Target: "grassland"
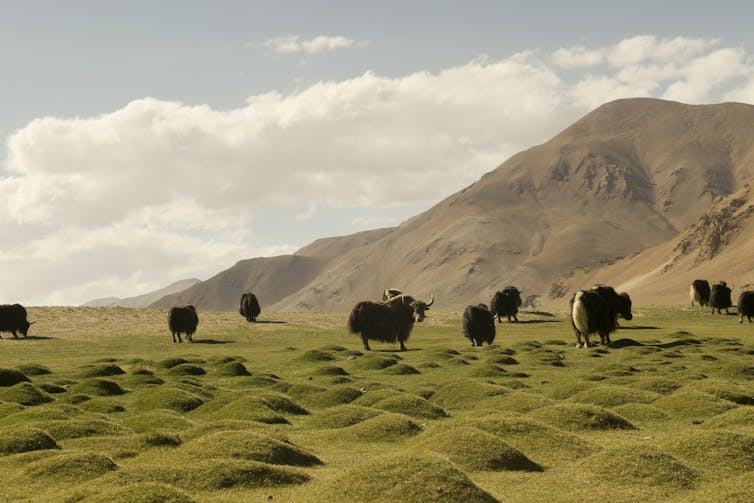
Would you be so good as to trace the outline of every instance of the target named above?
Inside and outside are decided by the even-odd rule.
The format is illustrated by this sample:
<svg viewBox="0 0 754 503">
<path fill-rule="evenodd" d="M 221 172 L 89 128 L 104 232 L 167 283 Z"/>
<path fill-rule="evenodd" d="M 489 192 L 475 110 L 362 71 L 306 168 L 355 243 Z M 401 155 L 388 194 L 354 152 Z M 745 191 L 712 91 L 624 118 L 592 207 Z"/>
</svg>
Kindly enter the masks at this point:
<svg viewBox="0 0 754 503">
<path fill-rule="evenodd" d="M 623 322 L 611 346 L 578 350 L 567 319 L 542 313 L 523 313 L 520 324 L 500 324 L 495 345 L 472 349 L 461 335 L 459 312 L 432 311 L 425 322 L 417 325 L 404 353 L 377 343 L 364 355 L 359 341 L 345 332 L 346 313 L 281 314 L 262 316 L 262 323 L 250 324 L 231 312 L 201 312 L 195 343 L 172 344 L 163 310 L 109 308 L 31 308 L 29 318 L 36 321 L 28 339 L 11 339 L 7 333 L 0 342 L 0 470 L 3 474 L 2 501 L 132 502 L 149 501 L 504 501 L 508 502 L 571 501 L 754 501 L 754 328 L 732 316 L 711 316 L 706 310 L 678 307 L 637 307 L 633 322 Z"/>
</svg>

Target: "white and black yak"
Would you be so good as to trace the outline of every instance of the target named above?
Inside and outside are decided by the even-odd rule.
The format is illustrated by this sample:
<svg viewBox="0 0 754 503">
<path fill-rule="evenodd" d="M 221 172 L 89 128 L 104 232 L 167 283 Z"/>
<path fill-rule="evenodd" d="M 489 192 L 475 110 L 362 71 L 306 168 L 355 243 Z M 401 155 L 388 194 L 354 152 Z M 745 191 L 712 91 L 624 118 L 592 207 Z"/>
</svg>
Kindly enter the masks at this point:
<svg viewBox="0 0 754 503">
<path fill-rule="evenodd" d="M 710 286 L 708 280 L 698 279 L 692 282 L 689 293 L 691 304 L 694 307 L 694 302 L 703 307 L 708 305 L 710 300 Z"/>
<path fill-rule="evenodd" d="M 256 318 L 260 315 L 261 309 L 256 296 L 252 293 L 243 293 L 240 302 L 239 314 L 245 317 L 248 322 L 256 322 Z"/>
<path fill-rule="evenodd" d="M 33 322 L 28 322 L 26 309 L 21 304 L 15 304 L 11 305 L 0 305 L 0 332 L 8 332 L 12 333 L 14 338 L 18 337 L 17 332 L 21 333 L 24 337 L 28 337 L 28 329 Z"/>
<path fill-rule="evenodd" d="M 522 304 L 521 295 L 522 291 L 513 286 L 506 286 L 503 290 L 495 293 L 490 304 L 490 310 L 493 317 L 497 317 L 498 324 L 502 321 L 502 316 L 506 316 L 509 322 L 511 322 L 511 316 L 518 323 L 517 315 L 518 309 Z"/>
<path fill-rule="evenodd" d="M 617 317 L 620 316 L 627 320 L 632 320 L 631 301 L 628 294 L 617 294 L 613 288 L 605 285 L 597 285 L 591 289 L 576 292 L 570 302 L 571 323 L 577 339 L 577 347 L 582 347 L 582 335 L 584 339 L 583 347 L 589 347 L 589 335 L 599 333 L 601 344 L 610 344 L 610 334 L 618 328 Z"/>
<path fill-rule="evenodd" d="M 410 304 L 396 303 L 386 303 L 367 301 L 363 301 L 356 304 L 350 313 L 347 324 L 350 333 L 359 335 L 362 339 L 364 350 L 370 351 L 368 340 L 373 340 L 388 343 L 399 343 L 401 352 L 406 350 L 405 343 L 409 337 L 414 323 L 414 309 Z"/>
<path fill-rule="evenodd" d="M 746 316 L 750 324 L 752 321 L 752 316 L 754 316 L 754 291 L 743 291 L 739 296 L 738 303 L 737 307 L 740 318 L 739 323 L 743 323 L 744 316 Z"/>
<path fill-rule="evenodd" d="M 403 293 L 401 290 L 393 288 L 388 288 L 383 292 L 382 299 L 383 302 L 402 294 Z"/>
<path fill-rule="evenodd" d="M 176 343 L 176 334 L 178 338 L 178 342 L 182 342 L 181 333 L 185 333 L 188 341 L 192 342 L 192 337 L 196 330 L 199 320 L 195 307 L 192 305 L 185 305 L 183 306 L 175 306 L 170 309 L 168 315 L 168 325 L 173 337 L 173 342 Z"/>
<path fill-rule="evenodd" d="M 729 314 L 728 309 L 732 307 L 731 293 L 732 289 L 727 286 L 726 282 L 720 281 L 719 283 L 712 286 L 710 296 L 709 304 L 712 309 L 712 314 L 715 314 L 715 309 L 717 309 L 718 314 L 721 314 L 721 309 L 725 309 L 727 314 Z"/>
<path fill-rule="evenodd" d="M 426 316 L 426 313 L 430 308 L 434 301 L 434 294 L 432 294 L 429 302 L 420 301 L 407 294 L 401 293 L 397 295 L 389 298 L 384 302 L 391 304 L 399 304 L 410 305 L 413 309 L 416 315 L 416 321 L 420 322 L 424 320 Z"/>
<path fill-rule="evenodd" d="M 496 330 L 493 315 L 484 303 L 477 305 L 469 305 L 465 310 L 463 316 L 463 329 L 464 337 L 470 340 L 472 346 L 482 346 L 483 343 L 492 344 L 496 335 Z"/>
</svg>

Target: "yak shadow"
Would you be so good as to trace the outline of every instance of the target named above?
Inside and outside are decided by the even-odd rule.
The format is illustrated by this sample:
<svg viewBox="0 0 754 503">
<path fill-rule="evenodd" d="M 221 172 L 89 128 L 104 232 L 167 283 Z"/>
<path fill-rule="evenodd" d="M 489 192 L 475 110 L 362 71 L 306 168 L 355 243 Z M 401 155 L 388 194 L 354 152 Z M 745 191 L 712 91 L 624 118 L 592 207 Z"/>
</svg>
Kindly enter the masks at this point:
<svg viewBox="0 0 754 503">
<path fill-rule="evenodd" d="M 557 316 L 549 312 L 543 311 L 527 311 L 521 310 L 522 313 L 530 314 L 536 316 L 549 317 L 553 318 Z"/>
<path fill-rule="evenodd" d="M 532 320 L 521 320 L 517 322 L 513 322 L 513 324 L 529 324 L 550 323 L 555 323 L 560 322 L 563 320 L 553 319 L 534 319 Z"/>
<path fill-rule="evenodd" d="M 636 325 L 634 326 L 624 326 L 622 325 L 618 328 L 621 330 L 652 330 L 659 329 L 659 327 L 653 326 Z"/>
<path fill-rule="evenodd" d="M 9 336 L 11 337 L 2 337 L 2 339 L 9 340 L 19 341 L 26 340 L 48 340 L 57 339 L 56 337 L 42 336 L 32 336 L 13 338 L 15 337 Z"/>
<path fill-rule="evenodd" d="M 257 320 L 256 322 L 252 322 L 252 323 L 263 324 L 284 324 L 288 323 L 286 321 L 272 320 Z"/>
<path fill-rule="evenodd" d="M 232 343 L 235 341 L 224 341 L 212 339 L 203 339 L 199 340 L 194 340 L 190 342 L 193 344 L 198 344 L 219 345 Z"/>
<path fill-rule="evenodd" d="M 653 346 L 661 348 L 671 348 L 679 346 L 692 345 L 698 345 L 703 344 L 699 340 L 691 338 L 682 339 L 670 342 L 658 344 L 652 344 Z"/>
</svg>

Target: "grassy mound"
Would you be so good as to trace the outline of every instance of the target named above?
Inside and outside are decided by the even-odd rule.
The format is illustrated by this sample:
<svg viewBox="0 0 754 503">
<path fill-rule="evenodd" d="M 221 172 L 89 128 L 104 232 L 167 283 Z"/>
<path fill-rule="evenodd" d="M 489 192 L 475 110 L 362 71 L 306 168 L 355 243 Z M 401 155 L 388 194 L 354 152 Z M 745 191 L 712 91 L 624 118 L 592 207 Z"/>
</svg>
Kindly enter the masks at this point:
<svg viewBox="0 0 754 503">
<path fill-rule="evenodd" d="M 0 402 L 0 421 L 7 416 L 11 415 L 24 410 L 24 407 L 19 404 L 15 403 L 4 402 Z"/>
<path fill-rule="evenodd" d="M 55 394 L 64 393 L 68 391 L 67 389 L 63 387 L 56 384 L 50 383 L 37 383 L 37 387 L 43 391 L 49 394 Z"/>
<path fill-rule="evenodd" d="M 343 434 L 357 438 L 358 440 L 380 442 L 397 442 L 413 436 L 421 432 L 422 428 L 410 418 L 401 414 L 385 413 L 365 420 L 359 423 L 341 430 Z"/>
<path fill-rule="evenodd" d="M 367 407 L 349 404 L 344 404 L 327 409 L 313 416 L 307 423 L 308 426 L 315 428 L 322 428 L 335 429 L 348 427 L 384 413 L 381 411 Z"/>
<path fill-rule="evenodd" d="M 183 430 L 191 427 L 193 423 L 180 414 L 170 410 L 155 410 L 124 419 L 121 421 L 123 425 L 138 433 L 157 430 L 165 430 L 172 431 Z"/>
<path fill-rule="evenodd" d="M 533 420 L 521 417 L 513 417 L 498 413 L 493 413 L 475 417 L 470 421 L 470 425 L 501 438 L 511 445 L 548 465 L 558 461 L 571 461 L 582 458 L 595 452 L 599 449 L 589 442 L 575 435 Z"/>
<path fill-rule="evenodd" d="M 329 344 L 321 347 L 319 349 L 323 351 L 327 351 L 332 352 L 332 351 L 339 352 L 347 351 L 347 348 L 340 345 L 333 344 Z"/>
<path fill-rule="evenodd" d="M 105 398 L 97 398 L 80 403 L 80 408 L 89 412 L 92 412 L 104 414 L 123 412 L 126 410 L 123 404 L 114 400 Z"/>
<path fill-rule="evenodd" d="M 185 467 L 161 466 L 143 466 L 126 469 L 120 474 L 123 479 L 128 481 L 169 483 L 194 491 L 216 491 L 237 488 L 268 488 L 303 483 L 311 480 L 308 475 L 292 469 L 253 461 L 233 459 L 213 459 L 194 462 Z"/>
<path fill-rule="evenodd" d="M 314 349 L 316 350 L 310 350 L 305 352 L 297 358 L 299 361 L 312 362 L 319 362 L 332 361 L 336 359 L 336 357 L 330 353 L 325 351 Z"/>
<path fill-rule="evenodd" d="M 610 408 L 616 413 L 632 422 L 642 423 L 667 420 L 671 417 L 661 410 L 651 405 L 640 403 L 630 403 Z"/>
<path fill-rule="evenodd" d="M 588 483 L 601 482 L 612 485 L 661 487 L 669 489 L 691 489 L 701 477 L 697 472 L 669 454 L 651 446 L 633 443 L 628 445 L 609 448 L 595 454 L 583 460 L 575 467 L 577 480 Z"/>
<path fill-rule="evenodd" d="M 178 388 L 172 387 L 166 388 L 152 389 L 144 392 L 135 402 L 133 407 L 137 410 L 170 409 L 179 412 L 186 412 L 195 409 L 204 403 L 202 399 L 193 394 Z"/>
<path fill-rule="evenodd" d="M 339 501 L 400 502 L 408 503 L 432 501 L 437 502 L 491 503 L 497 500 L 474 484 L 467 476 L 452 464 L 441 457 L 430 453 L 408 452 L 398 452 L 370 460 L 350 470 L 331 481 L 325 486 L 312 494 L 313 500 L 322 502 Z"/>
<path fill-rule="evenodd" d="M 183 452 L 202 459 L 211 458 L 232 458 L 257 461 L 265 463 L 280 465 L 311 466 L 323 464 L 320 460 L 312 454 L 291 444 L 272 437 L 250 431 L 228 430 L 210 433 L 189 441 L 180 448 Z"/>
<path fill-rule="evenodd" d="M 369 407 L 376 403 L 385 399 L 401 395 L 401 391 L 390 388 L 378 388 L 380 389 L 368 390 L 352 402 L 351 404 Z"/>
<path fill-rule="evenodd" d="M 461 354 L 457 350 L 450 348 L 434 348 L 429 350 L 425 353 L 429 361 L 439 361 L 452 359 Z"/>
<path fill-rule="evenodd" d="M 15 428 L 0 430 L 0 456 L 47 449 L 59 449 L 59 447 L 53 438 L 45 432 L 37 429 L 25 427 L 13 427 Z"/>
<path fill-rule="evenodd" d="M 558 404 L 538 409 L 529 413 L 529 417 L 555 427 L 573 431 L 624 429 L 635 429 L 634 425 L 620 416 L 608 410 L 598 406 L 587 404 L 574 404 Z"/>
<path fill-rule="evenodd" d="M 205 375 L 206 373 L 205 369 L 197 365 L 190 363 L 183 363 L 171 367 L 168 372 L 172 375 L 185 376 L 190 376 Z"/>
<path fill-rule="evenodd" d="M 176 447 L 182 444 L 181 438 L 177 435 L 173 433 L 168 433 L 160 431 L 149 431 L 144 434 L 143 441 L 146 446 L 151 447 Z"/>
<path fill-rule="evenodd" d="M 0 400 L 10 402 L 14 402 L 23 405 L 29 406 L 38 405 L 50 402 L 54 400 L 53 398 L 30 383 L 28 382 L 21 382 L 3 391 L 0 395 Z"/>
<path fill-rule="evenodd" d="M 279 413 L 299 415 L 308 415 L 309 411 L 304 408 L 300 405 L 284 395 L 273 393 L 263 393 L 257 396 L 268 406 Z"/>
<path fill-rule="evenodd" d="M 717 474 L 742 473 L 754 469 L 754 435 L 720 430 L 694 430 L 682 432 L 664 440 L 661 445 L 667 451 L 701 470 L 709 470 Z"/>
<path fill-rule="evenodd" d="M 737 407 L 737 408 L 726 411 L 705 421 L 704 427 L 718 428 L 723 429 L 741 427 L 751 427 L 754 423 L 754 407 Z"/>
<path fill-rule="evenodd" d="M 653 406 L 665 412 L 674 418 L 684 419 L 707 418 L 721 413 L 736 407 L 734 403 L 717 397 L 713 395 L 693 390 L 680 390 L 672 394 L 665 396 L 652 403 Z"/>
<path fill-rule="evenodd" d="M 53 372 L 49 368 L 43 365 L 36 363 L 29 363 L 25 364 L 17 365 L 16 368 L 17 369 L 27 376 L 36 376 L 50 374 Z"/>
<path fill-rule="evenodd" d="M 33 422 L 55 420 L 64 420 L 82 415 L 82 410 L 76 406 L 65 404 L 53 404 L 43 407 L 34 407 L 25 409 L 19 405 L 16 412 L 0 419 L 0 424 L 4 425 L 23 424 L 27 424 Z"/>
<path fill-rule="evenodd" d="M 101 378 L 91 378 L 81 382 L 72 388 L 72 392 L 77 393 L 81 393 L 96 396 L 105 396 L 120 395 L 125 393 L 125 391 L 117 382 Z"/>
<path fill-rule="evenodd" d="M 500 365 L 515 365 L 519 363 L 517 360 L 510 356 L 505 354 L 491 354 L 484 359 L 489 363 Z"/>
<path fill-rule="evenodd" d="M 680 391 L 693 390 L 708 393 L 719 398 L 743 405 L 754 405 L 754 390 L 749 389 L 737 384 L 726 380 L 709 378 L 699 381 L 693 382 L 684 386 Z"/>
<path fill-rule="evenodd" d="M 522 391 L 513 391 L 509 393 L 485 399 L 479 402 L 480 407 L 497 410 L 511 412 L 523 413 L 552 405 L 553 401 L 543 395 Z"/>
<path fill-rule="evenodd" d="M 79 482 L 94 479 L 119 468 L 112 459 L 104 455 L 96 453 L 75 451 L 73 452 L 66 452 L 30 463 L 24 471 L 29 478 L 38 481 L 43 480 L 51 482 Z"/>
<path fill-rule="evenodd" d="M 414 367 L 403 363 L 398 363 L 400 364 L 393 365 L 385 369 L 384 373 L 391 375 L 411 375 L 420 374 L 421 372 Z"/>
<path fill-rule="evenodd" d="M 317 408 L 324 408 L 351 402 L 358 398 L 363 394 L 360 390 L 347 385 L 338 385 L 327 388 L 322 391 L 298 394 L 292 387 L 287 393 L 299 400 L 305 405 Z"/>
<path fill-rule="evenodd" d="M 244 365 L 244 364 L 238 361 L 232 361 L 228 362 L 225 362 L 218 365 L 215 371 L 216 375 L 227 377 L 250 376 L 251 374 L 248 370 Z"/>
<path fill-rule="evenodd" d="M 129 429 L 116 423 L 100 419 L 85 418 L 83 419 L 74 419 L 50 421 L 39 423 L 39 427 L 47 431 L 54 439 L 59 440 L 98 436 L 115 436 L 132 434 L 133 432 Z"/>
<path fill-rule="evenodd" d="M 542 467 L 528 458 L 524 454 L 496 436 L 473 427 L 467 426 L 458 426 L 451 428 L 442 428 L 432 432 L 426 432 L 414 438 L 409 444 L 420 448 L 441 454 L 465 470 L 502 470 L 525 471 L 543 471 Z"/>
<path fill-rule="evenodd" d="M 22 382 L 30 382 L 30 380 L 24 373 L 20 371 L 15 369 L 5 368 L 0 368 L 0 387 L 10 387 Z"/>
<path fill-rule="evenodd" d="M 628 403 L 640 403 L 647 404 L 652 402 L 661 397 L 663 395 L 649 391 L 641 390 L 618 386 L 604 385 L 598 385 L 577 393 L 570 398 L 571 401 L 579 403 L 589 403 L 609 408 L 614 406 L 621 405 Z"/>
<path fill-rule="evenodd" d="M 726 478 L 720 481 L 707 485 L 700 489 L 684 496 L 684 503 L 700 503 L 719 502 L 742 503 L 750 502 L 754 493 L 754 471 L 749 472 L 737 477 Z"/>
<path fill-rule="evenodd" d="M 422 398 L 411 394 L 401 394 L 396 396 L 379 401 L 371 406 L 377 409 L 402 414 L 415 418 L 430 419 L 437 419 L 447 417 L 447 413 L 442 409 Z"/>
<path fill-rule="evenodd" d="M 670 394 L 678 389 L 682 386 L 682 383 L 676 380 L 665 377 L 656 376 L 654 377 L 643 377 L 632 381 L 629 385 L 634 388 L 657 393 L 664 395 Z"/>
<path fill-rule="evenodd" d="M 82 503 L 152 503 L 156 502 L 167 503 L 193 503 L 196 501 L 183 492 L 171 486 L 163 484 L 146 482 L 147 483 L 133 483 L 126 486 L 109 489 L 97 495 L 89 497 L 83 500 Z"/>
<path fill-rule="evenodd" d="M 380 370 L 388 367 L 397 364 L 398 360 L 392 356 L 386 356 L 374 353 L 368 353 L 353 360 L 352 364 L 355 369 L 362 370 Z"/>
<path fill-rule="evenodd" d="M 504 376 L 509 373 L 502 367 L 498 365 L 491 363 L 486 362 L 481 365 L 473 367 L 468 374 L 469 376 L 474 377 L 492 378 Z"/>
<path fill-rule="evenodd" d="M 125 371 L 120 367 L 111 363 L 107 363 L 107 364 L 91 365 L 83 367 L 78 375 L 85 378 L 96 377 L 104 377 L 125 374 Z"/>
<path fill-rule="evenodd" d="M 431 397 L 431 401 L 440 407 L 449 408 L 462 408 L 468 406 L 475 406 L 481 399 L 494 396 L 502 395 L 511 391 L 509 388 L 493 384 L 482 382 L 476 379 L 457 379 L 440 385 L 438 391 Z"/>
<path fill-rule="evenodd" d="M 242 397 L 232 401 L 224 405 L 210 414 L 212 418 L 223 419 L 246 420 L 269 424 L 289 424 L 288 420 L 276 410 L 272 406 L 271 404 L 256 396 L 242 396 Z"/>
<path fill-rule="evenodd" d="M 313 375 L 322 376 L 344 376 L 350 374 L 346 370 L 341 367 L 337 366 L 331 366 L 327 366 L 319 367 L 313 373 Z"/>
<path fill-rule="evenodd" d="M 595 384 L 579 381 L 574 382 L 570 382 L 558 384 L 554 386 L 549 394 L 550 398 L 557 400 L 562 400 L 567 399 L 578 393 L 592 388 Z"/>
</svg>

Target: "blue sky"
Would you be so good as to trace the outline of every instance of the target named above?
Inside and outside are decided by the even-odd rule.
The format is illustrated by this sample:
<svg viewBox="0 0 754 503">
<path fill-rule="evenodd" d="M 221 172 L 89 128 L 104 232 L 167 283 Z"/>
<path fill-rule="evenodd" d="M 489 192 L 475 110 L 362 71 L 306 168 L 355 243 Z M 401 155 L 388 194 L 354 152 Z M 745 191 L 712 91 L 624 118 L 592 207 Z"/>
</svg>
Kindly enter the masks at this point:
<svg viewBox="0 0 754 503">
<path fill-rule="evenodd" d="M 542 142 L 602 102 L 628 96 L 652 96 L 693 103 L 754 100 L 751 22 L 754 4 L 739 2 L 429 2 L 46 1 L 2 1 L 0 21 L 0 135 L 6 148 L 0 151 L 0 230 L 6 238 L 0 250 L 0 268 L 8 272 L 0 289 L 0 303 L 75 304 L 104 295 L 132 296 L 192 275 L 204 279 L 243 258 L 290 252 L 314 239 L 399 223 L 470 183 L 514 153 Z"/>
</svg>

